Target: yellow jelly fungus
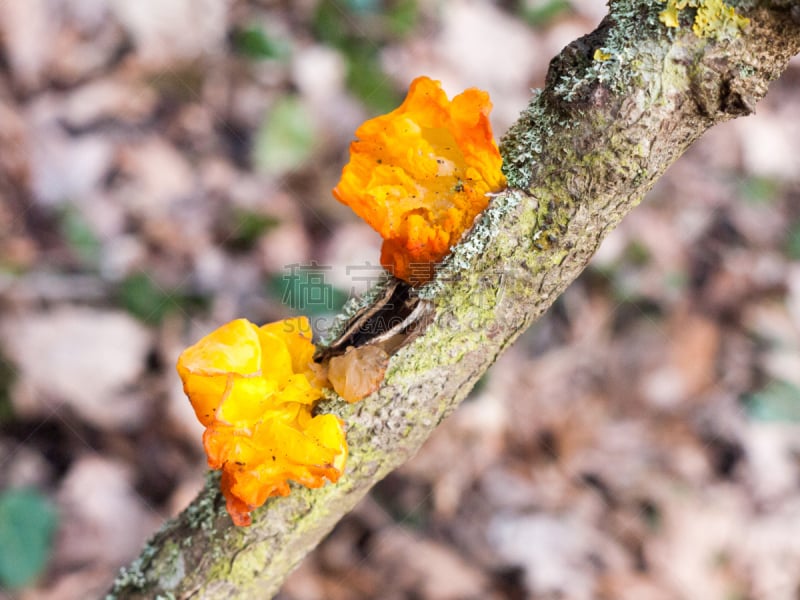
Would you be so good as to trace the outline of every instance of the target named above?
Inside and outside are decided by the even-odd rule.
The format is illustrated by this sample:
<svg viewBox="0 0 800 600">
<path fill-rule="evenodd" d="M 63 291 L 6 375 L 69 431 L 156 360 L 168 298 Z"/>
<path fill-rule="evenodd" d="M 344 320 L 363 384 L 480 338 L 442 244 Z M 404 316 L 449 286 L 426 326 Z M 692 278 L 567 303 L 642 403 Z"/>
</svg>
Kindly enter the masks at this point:
<svg viewBox="0 0 800 600">
<path fill-rule="evenodd" d="M 343 424 L 336 416 L 328 414 L 312 416 L 313 404 L 323 395 L 310 366 L 315 348 L 312 344 L 308 319 L 300 317 L 258 327 L 244 319 L 235 320 L 219 328 L 183 352 L 178 360 L 177 369 L 198 418 L 206 428 L 203 441 L 210 468 L 223 470 L 221 485 L 228 511 L 236 525 L 250 525 L 250 512 L 272 496 L 289 494 L 289 479 L 308 487 L 321 487 L 326 480 L 336 482 L 343 472 L 347 454 Z"/>
<path fill-rule="evenodd" d="M 369 345 L 356 348 L 352 347 L 348 348 L 345 354 L 331 358 L 328 367 L 327 377 L 335 391 L 346 401 L 352 403 L 361 400 L 378 389 L 384 378 L 389 360 L 388 354 L 381 348 Z"/>
<path fill-rule="evenodd" d="M 395 276 L 416 285 L 426 282 L 432 277 L 435 265 L 445 257 L 488 203 L 490 193 L 500 191 L 506 184 L 501 170 L 502 160 L 494 140 L 488 116 L 492 106 L 487 93 L 476 89 L 469 89 L 449 100 L 438 82 L 423 76 L 412 81 L 407 97 L 398 109 L 367 121 L 356 130 L 356 140 L 350 145 L 350 161 L 343 169 L 341 179 L 332 193 L 384 237 L 380 263 Z"/>
</svg>

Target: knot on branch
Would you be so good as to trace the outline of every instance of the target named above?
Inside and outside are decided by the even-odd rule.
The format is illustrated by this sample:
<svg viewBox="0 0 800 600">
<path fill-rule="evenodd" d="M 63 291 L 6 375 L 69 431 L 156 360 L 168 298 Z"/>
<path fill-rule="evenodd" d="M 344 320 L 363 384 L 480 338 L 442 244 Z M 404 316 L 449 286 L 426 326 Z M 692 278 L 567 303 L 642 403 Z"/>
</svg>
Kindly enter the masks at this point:
<svg viewBox="0 0 800 600">
<path fill-rule="evenodd" d="M 758 97 L 753 90 L 749 90 L 744 80 L 748 77 L 748 70 L 744 67 L 737 69 L 726 58 L 709 60 L 699 63 L 690 76 L 690 85 L 691 97 L 701 115 L 710 119 L 730 118 L 752 114 L 755 110 L 755 105 Z"/>
</svg>

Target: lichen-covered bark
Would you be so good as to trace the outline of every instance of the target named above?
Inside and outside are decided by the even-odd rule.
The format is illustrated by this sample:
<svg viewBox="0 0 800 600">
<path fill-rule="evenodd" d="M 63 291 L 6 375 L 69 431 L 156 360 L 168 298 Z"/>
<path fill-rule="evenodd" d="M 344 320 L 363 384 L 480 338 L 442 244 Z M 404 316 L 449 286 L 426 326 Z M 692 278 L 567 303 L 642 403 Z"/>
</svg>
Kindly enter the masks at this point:
<svg viewBox="0 0 800 600">
<path fill-rule="evenodd" d="M 537 95 L 502 141 L 505 171 L 512 189 L 496 198 L 471 232 L 455 250 L 435 280 L 419 292 L 434 306 L 434 319 L 425 332 L 393 357 L 381 390 L 355 406 L 334 403 L 333 409 L 346 420 L 351 453 L 346 474 L 339 483 L 319 490 L 295 489 L 290 497 L 274 499 L 257 512 L 250 528 L 234 528 L 225 513 L 216 478 L 211 474 L 206 489 L 179 518 L 166 524 L 135 563 L 122 571 L 111 594 L 120 598 L 235 598 L 266 597 L 277 590 L 286 574 L 379 480 L 414 454 L 438 423 L 453 410 L 502 351 L 547 308 L 584 267 L 606 234 L 632 209 L 663 172 L 694 140 L 715 123 L 749 113 L 800 46 L 800 5 L 784 0 L 737 7 L 751 21 L 741 36 L 725 42 L 696 38 L 688 27 L 669 31 L 657 19 L 662 4 L 638 0 L 612 0 L 610 13 L 595 32 L 570 44 L 551 64 L 545 89 Z M 602 48 L 607 60 L 593 59 L 597 48 Z"/>
</svg>

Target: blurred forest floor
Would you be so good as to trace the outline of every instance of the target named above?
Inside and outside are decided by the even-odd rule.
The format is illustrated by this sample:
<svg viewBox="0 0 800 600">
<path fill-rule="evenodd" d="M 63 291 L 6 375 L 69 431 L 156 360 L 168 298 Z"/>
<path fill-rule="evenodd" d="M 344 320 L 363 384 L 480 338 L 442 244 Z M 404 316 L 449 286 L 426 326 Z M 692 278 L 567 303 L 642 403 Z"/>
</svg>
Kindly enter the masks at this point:
<svg viewBox="0 0 800 600">
<path fill-rule="evenodd" d="M 600 0 L 283 0 L 4 0 L 0 10 L 0 598 L 62 600 L 98 597 L 161 522 L 182 510 L 202 484 L 206 467 L 197 424 L 173 367 L 179 351 L 212 329 L 238 316 L 265 323 L 299 312 L 312 315 L 319 331 L 349 296 L 361 292 L 377 275 L 379 238 L 331 196 L 355 129 L 364 119 L 397 107 L 410 80 L 422 73 L 441 80 L 451 95 L 474 85 L 492 93 L 494 131 L 499 138 L 543 80 L 548 61 L 567 43 L 594 28 L 606 11 Z M 715 128 L 683 157 L 604 244 L 590 266 L 546 315 L 501 358 L 460 409 L 439 428 L 416 458 L 382 482 L 288 578 L 281 600 L 418 599 L 796 599 L 800 590 L 800 67 L 797 60 L 750 117 Z"/>
</svg>

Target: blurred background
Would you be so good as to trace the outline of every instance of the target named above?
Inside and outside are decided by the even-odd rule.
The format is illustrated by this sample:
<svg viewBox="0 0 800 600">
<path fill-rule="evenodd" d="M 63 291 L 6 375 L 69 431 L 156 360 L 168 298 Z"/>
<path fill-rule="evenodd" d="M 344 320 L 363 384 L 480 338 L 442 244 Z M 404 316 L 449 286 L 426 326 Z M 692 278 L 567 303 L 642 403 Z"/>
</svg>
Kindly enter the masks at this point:
<svg viewBox="0 0 800 600">
<path fill-rule="evenodd" d="M 163 521 L 183 509 L 202 485 L 206 467 L 197 424 L 173 367 L 179 351 L 212 329 L 238 316 L 264 323 L 300 312 L 314 316 L 318 327 L 377 276 L 379 237 L 331 197 L 355 129 L 364 119 L 397 107 L 410 80 L 422 73 L 441 80 L 450 96 L 474 85 L 492 93 L 495 133 L 499 138 L 543 81 L 548 61 L 567 43 L 596 27 L 606 10 L 601 0 L 136 0 L 7 0 L 0 2 L 0 598 L 61 600 L 97 597 Z M 752 116 L 715 128 L 684 156 L 604 244 L 585 273 L 488 373 L 460 409 L 439 428 L 416 458 L 382 482 L 286 580 L 281 600 L 416 599 L 795 599 L 800 589 L 800 65 L 796 60 Z"/>
</svg>

